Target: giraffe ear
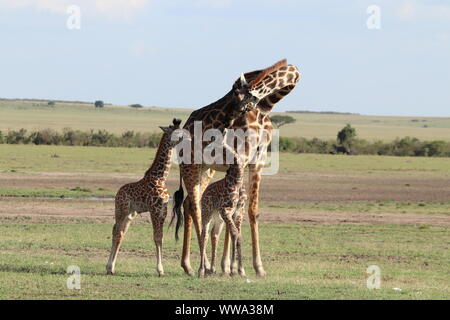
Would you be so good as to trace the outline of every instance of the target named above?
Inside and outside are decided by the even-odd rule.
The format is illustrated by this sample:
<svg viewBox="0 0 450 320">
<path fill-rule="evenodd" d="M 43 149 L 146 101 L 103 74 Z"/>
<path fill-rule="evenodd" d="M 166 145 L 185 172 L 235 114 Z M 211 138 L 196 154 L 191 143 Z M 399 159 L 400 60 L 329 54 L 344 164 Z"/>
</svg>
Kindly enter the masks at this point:
<svg viewBox="0 0 450 320">
<path fill-rule="evenodd" d="M 182 121 L 179 119 L 174 118 L 173 120 L 173 124 L 176 128 L 180 128 L 179 127 Z"/>
<path fill-rule="evenodd" d="M 169 129 L 169 127 L 165 127 L 161 126 L 159 127 L 163 132 L 167 132 Z"/>
</svg>

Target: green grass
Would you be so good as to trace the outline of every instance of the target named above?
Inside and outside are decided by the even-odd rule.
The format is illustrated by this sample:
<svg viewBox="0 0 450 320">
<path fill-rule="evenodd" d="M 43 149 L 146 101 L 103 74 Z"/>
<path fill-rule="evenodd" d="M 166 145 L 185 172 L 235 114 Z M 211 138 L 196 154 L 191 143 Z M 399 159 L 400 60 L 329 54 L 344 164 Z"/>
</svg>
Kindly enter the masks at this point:
<svg viewBox="0 0 450 320">
<path fill-rule="evenodd" d="M 106 106 L 103 108 L 95 108 L 93 105 L 65 103 L 56 103 L 56 107 L 49 107 L 45 102 L 19 101 L 0 101 L 0 118 L 2 121 L 0 124 L 0 130 L 17 129 L 23 128 L 30 129 L 50 128 L 60 130 L 66 127 L 83 130 L 98 129 L 106 129 L 111 132 L 117 133 L 121 133 L 127 130 L 131 130 L 143 132 L 160 132 L 157 126 L 165 125 L 169 125 L 175 116 L 179 117 L 184 120 L 186 120 L 191 111 L 186 109 L 166 108 L 155 108 L 157 107 L 138 109 L 129 107 L 115 106 Z"/>
<path fill-rule="evenodd" d="M 410 202 L 388 201 L 339 201 L 313 202 L 299 201 L 299 204 L 292 205 L 292 204 L 279 203 L 260 206 L 263 208 L 267 207 L 273 210 L 285 212 L 291 210 L 300 214 L 303 211 L 336 212 L 349 213 L 383 213 L 414 214 L 433 214 L 450 216 L 450 201 L 438 202 Z"/>
<path fill-rule="evenodd" d="M 78 187 L 61 189 L 55 188 L 28 188 L 6 187 L 0 187 L 0 196 L 7 197 L 33 197 L 66 198 L 74 198 L 97 197 L 114 197 L 116 191 L 112 190 L 107 190 L 99 188 L 92 190 L 91 189 Z"/>
<path fill-rule="evenodd" d="M 58 103 L 53 107 L 49 107 L 45 102 L 29 101 L 0 101 L 0 130 L 17 129 L 23 128 L 30 129 L 50 128 L 60 130 L 66 127 L 83 130 L 96 129 L 105 129 L 111 132 L 120 133 L 129 130 L 144 132 L 158 132 L 157 126 L 169 124 L 174 116 L 185 121 L 192 110 L 176 108 L 161 108 L 155 107 L 139 109 L 120 106 L 106 106 L 102 109 L 96 109 L 93 105 L 68 103 Z M 345 115 L 309 114 L 298 114 L 288 113 L 297 119 L 296 123 L 281 127 L 281 136 L 329 139 L 335 139 L 338 131 L 348 123 L 357 129 L 359 137 L 368 140 L 382 140 L 389 141 L 399 137 L 411 136 L 424 140 L 450 140 L 450 118 L 410 117 L 397 117 Z M 195 106 L 199 108 L 203 106 Z"/>
<path fill-rule="evenodd" d="M 2 144 L 0 148 L 0 172 L 72 172 L 95 173 L 141 173 L 145 171 L 154 159 L 156 149 L 144 148 L 116 148 L 94 147 L 46 146 L 24 145 L 10 145 Z M 374 156 L 348 156 L 280 153 L 280 172 L 297 173 L 305 172 L 354 173 L 360 173 L 378 175 L 390 175 L 394 174 L 411 175 L 426 175 L 443 176 L 450 175 L 450 159 L 446 158 L 404 157 Z M 178 171 L 178 165 L 173 165 L 171 170 Z M 52 157 L 55 153 L 60 157 Z"/>
<path fill-rule="evenodd" d="M 110 277 L 104 275 L 110 244 L 112 221 L 68 218 L 51 218 L 1 217 L 0 230 L 0 299 L 221 299 L 448 299 L 450 292 L 448 272 L 450 236 L 447 227 L 402 226 L 319 226 L 292 224 L 261 224 L 261 238 L 263 258 L 268 276 L 264 279 L 255 279 L 250 260 L 250 237 L 246 222 L 244 232 L 244 251 L 246 269 L 249 281 L 241 277 L 228 278 L 217 275 L 206 279 L 191 278 L 184 275 L 179 265 L 180 243 L 176 244 L 171 230 L 167 233 L 163 252 L 166 278 L 158 278 L 155 271 L 154 247 L 151 238 L 151 227 L 141 218 L 131 226 L 123 245 L 116 269 L 117 275 Z M 366 289 L 367 267 L 374 264 L 381 268 L 382 279 L 380 291 Z M 81 270 L 81 290 L 68 290 L 65 285 L 68 275 L 64 272 L 69 265 L 78 265 Z M 197 249 L 194 245 L 193 268 L 198 267 Z M 393 291 L 394 287 L 402 288 L 401 292 Z"/>
<path fill-rule="evenodd" d="M 297 122 L 282 127 L 281 136 L 311 138 L 316 137 L 324 139 L 335 139 L 338 131 L 341 130 L 348 122 L 357 129 L 358 137 L 368 140 L 377 140 L 390 141 L 396 138 L 409 136 L 418 138 L 422 140 L 450 140 L 450 118 L 412 117 L 348 115 L 307 114 L 299 114 L 289 113 L 289 115 L 297 119 Z"/>
<path fill-rule="evenodd" d="M 412 175 L 416 176 L 425 175 L 437 175 L 441 176 L 450 174 L 450 159 L 446 158 L 405 157 L 381 156 L 364 156 L 366 155 L 355 156 L 316 154 L 306 154 L 280 153 L 280 171 L 293 173 L 298 172 L 342 173 L 381 175 Z"/>
</svg>

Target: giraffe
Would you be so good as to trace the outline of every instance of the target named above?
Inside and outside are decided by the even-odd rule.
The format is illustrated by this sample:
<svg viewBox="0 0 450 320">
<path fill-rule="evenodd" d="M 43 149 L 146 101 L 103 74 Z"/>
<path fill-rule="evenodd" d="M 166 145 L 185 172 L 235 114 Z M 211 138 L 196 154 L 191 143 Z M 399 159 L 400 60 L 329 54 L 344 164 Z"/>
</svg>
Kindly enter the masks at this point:
<svg viewBox="0 0 450 320">
<path fill-rule="evenodd" d="M 157 266 L 156 268 L 159 276 L 164 276 L 162 261 L 163 226 L 167 213 L 167 206 L 169 199 L 169 194 L 165 182 L 168 176 L 170 168 L 173 148 L 178 142 L 175 138 L 179 137 L 176 131 L 180 127 L 181 120 L 173 119 L 172 125 L 165 127 L 160 127 L 164 132 L 161 139 L 153 162 L 151 166 L 145 173 L 144 177 L 140 180 L 136 182 L 123 185 L 118 191 L 115 197 L 115 222 L 112 233 L 112 246 L 110 256 L 106 267 L 108 275 L 114 274 L 115 265 L 120 246 L 132 221 L 138 214 L 149 211 L 153 227 L 153 235 L 156 248 Z"/>
<path fill-rule="evenodd" d="M 217 246 L 219 238 L 223 228 L 224 223 L 223 220 L 216 219 L 213 223 L 211 231 L 211 246 L 212 250 L 211 257 L 210 268 L 205 271 L 212 274 L 216 273 L 215 263 L 216 265 L 217 251 Z M 230 266 L 229 251 L 230 233 L 227 225 L 226 229 L 223 253 L 223 258 L 221 264 L 222 270 L 224 275 L 230 275 L 235 274 L 238 269 L 233 260 L 233 266 Z M 239 194 L 239 198 L 233 218 L 236 227 L 240 235 L 241 232 L 241 226 L 243 219 L 243 215 L 245 203 L 248 197 L 245 188 L 245 184 L 242 184 Z M 242 266 L 239 271 L 240 275 L 245 276 L 245 272 Z M 207 261 L 205 258 L 205 264 Z M 207 239 L 205 246 L 206 248 Z"/>
<path fill-rule="evenodd" d="M 200 251 L 201 261 L 199 271 L 199 277 L 204 277 L 206 270 L 206 247 L 209 227 L 213 218 L 212 243 L 213 248 L 210 272 L 214 274 L 215 268 L 215 260 L 218 238 L 225 222 L 227 226 L 227 234 L 230 234 L 232 239 L 232 255 L 231 274 L 236 274 L 236 257 L 238 265 L 238 271 L 241 276 L 245 276 L 245 272 L 242 264 L 241 241 L 241 235 L 242 209 L 245 204 L 246 196 L 243 184 L 244 180 L 244 168 L 239 156 L 230 146 L 223 145 L 233 156 L 233 164 L 231 162 L 224 178 L 209 185 L 205 190 L 202 196 L 201 202 L 202 224 Z"/>
<path fill-rule="evenodd" d="M 194 131 L 194 121 L 201 121 L 203 132 L 211 128 L 252 129 L 256 134 L 256 143 L 251 143 L 247 138 L 245 142 L 246 147 L 243 162 L 249 169 L 249 183 L 250 187 L 248 213 L 251 230 L 253 265 L 257 276 L 265 276 L 265 272 L 262 264 L 259 243 L 258 216 L 259 190 L 261 179 L 261 174 L 264 164 L 262 160 L 250 163 L 249 155 L 257 148 L 265 151 L 270 141 L 273 128 L 268 114 L 278 102 L 293 90 L 300 78 L 300 73 L 295 65 L 288 65 L 285 59 L 268 68 L 243 74 L 239 79 L 235 81 L 232 90 L 219 100 L 207 106 L 192 112 L 184 126 L 192 135 Z M 175 202 L 174 211 L 179 218 L 182 204 L 184 211 L 184 232 L 181 265 L 186 274 L 193 275 L 193 271 L 190 262 L 190 246 L 192 222 L 194 226 L 199 240 L 200 238 L 201 212 L 200 201 L 201 195 L 213 176 L 216 170 L 225 171 L 227 166 L 216 166 L 203 163 L 195 163 L 187 164 L 181 163 L 180 168 L 180 187 L 174 196 Z M 253 101 L 257 106 L 233 120 L 225 122 L 227 111 L 234 103 L 236 90 L 243 90 L 253 96 Z M 258 134 L 263 131 L 269 134 L 264 143 Z M 226 264 L 228 251 L 224 250 L 224 255 L 222 259 L 222 269 Z M 187 198 L 183 201 L 183 182 L 187 192 Z M 225 237 L 225 247 L 227 247 L 229 237 Z"/>
</svg>

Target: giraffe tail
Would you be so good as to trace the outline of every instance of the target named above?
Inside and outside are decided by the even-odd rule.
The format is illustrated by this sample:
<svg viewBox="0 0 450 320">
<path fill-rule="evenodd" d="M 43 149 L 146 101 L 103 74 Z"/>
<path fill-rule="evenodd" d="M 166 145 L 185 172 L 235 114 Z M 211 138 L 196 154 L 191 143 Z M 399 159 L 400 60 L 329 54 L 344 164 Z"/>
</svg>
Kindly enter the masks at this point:
<svg viewBox="0 0 450 320">
<path fill-rule="evenodd" d="M 181 173 L 180 176 L 180 186 L 178 190 L 174 193 L 173 200 L 174 201 L 173 208 L 173 214 L 169 225 L 171 226 L 173 223 L 176 218 L 175 237 L 176 241 L 180 240 L 179 239 L 178 232 L 183 222 L 183 217 L 182 206 L 184 198 L 184 192 L 182 182 Z"/>
</svg>

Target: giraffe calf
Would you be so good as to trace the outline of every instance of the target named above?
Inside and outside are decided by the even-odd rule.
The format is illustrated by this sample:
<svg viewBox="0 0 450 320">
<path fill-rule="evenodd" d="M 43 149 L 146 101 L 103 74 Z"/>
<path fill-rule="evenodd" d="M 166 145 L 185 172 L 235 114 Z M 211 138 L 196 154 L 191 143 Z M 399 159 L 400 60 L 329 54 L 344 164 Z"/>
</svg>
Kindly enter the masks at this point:
<svg viewBox="0 0 450 320">
<path fill-rule="evenodd" d="M 117 193 L 115 199 L 115 222 L 112 234 L 112 246 L 110 256 L 106 268 L 108 274 L 114 275 L 115 265 L 120 246 L 129 227 L 132 220 L 139 214 L 143 212 L 149 212 L 152 220 L 154 241 L 156 246 L 157 270 L 159 276 L 163 276 L 164 272 L 162 264 L 162 253 L 163 227 L 167 212 L 167 207 L 169 199 L 168 191 L 165 183 L 169 172 L 173 148 L 178 143 L 178 139 L 172 140 L 172 133 L 179 128 L 181 120 L 173 119 L 173 125 L 166 127 L 160 127 L 164 133 L 162 137 L 152 165 L 147 171 L 142 179 L 136 182 L 127 184 L 121 187 Z"/>
<path fill-rule="evenodd" d="M 242 214 L 245 204 L 247 198 L 243 182 L 244 174 L 244 169 L 239 156 L 229 146 L 224 147 L 233 153 L 234 163 L 230 164 L 225 177 L 222 179 L 209 185 L 204 192 L 201 201 L 202 223 L 202 227 L 200 243 L 200 251 L 201 261 L 199 271 L 199 277 L 204 277 L 206 272 L 206 246 L 208 238 L 209 227 L 213 221 L 213 227 L 211 232 L 212 242 L 212 250 L 211 267 L 209 272 L 214 273 L 218 239 L 225 221 L 226 227 L 226 231 L 222 264 L 222 269 L 225 274 L 239 274 L 245 277 L 245 273 L 242 262 L 241 241 L 241 230 Z M 232 243 L 232 251 L 231 270 L 229 264 L 229 239 L 230 235 Z"/>
</svg>

